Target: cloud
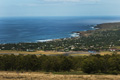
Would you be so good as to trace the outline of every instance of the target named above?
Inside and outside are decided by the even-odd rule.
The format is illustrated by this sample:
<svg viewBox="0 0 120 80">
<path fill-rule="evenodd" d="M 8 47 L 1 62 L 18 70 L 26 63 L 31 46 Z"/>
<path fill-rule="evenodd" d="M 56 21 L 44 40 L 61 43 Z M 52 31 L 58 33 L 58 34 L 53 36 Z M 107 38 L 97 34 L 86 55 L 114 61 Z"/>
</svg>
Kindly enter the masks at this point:
<svg viewBox="0 0 120 80">
<path fill-rule="evenodd" d="M 49 2 L 97 2 L 101 0 L 44 0 L 42 1 Z"/>
<path fill-rule="evenodd" d="M 40 2 L 35 3 L 21 4 L 18 6 L 27 6 L 32 7 L 46 5 L 62 5 L 60 4 L 67 5 L 65 4 L 70 5 L 74 5 L 78 4 L 83 5 L 81 4 L 86 5 L 90 5 L 88 4 L 92 5 L 90 4 L 95 4 L 99 2 L 101 0 L 36 0 Z"/>
<path fill-rule="evenodd" d="M 39 4 L 25 4 L 28 6 L 39 6 Z"/>
<path fill-rule="evenodd" d="M 79 2 L 81 0 L 45 0 L 43 1 L 54 2 Z"/>
</svg>

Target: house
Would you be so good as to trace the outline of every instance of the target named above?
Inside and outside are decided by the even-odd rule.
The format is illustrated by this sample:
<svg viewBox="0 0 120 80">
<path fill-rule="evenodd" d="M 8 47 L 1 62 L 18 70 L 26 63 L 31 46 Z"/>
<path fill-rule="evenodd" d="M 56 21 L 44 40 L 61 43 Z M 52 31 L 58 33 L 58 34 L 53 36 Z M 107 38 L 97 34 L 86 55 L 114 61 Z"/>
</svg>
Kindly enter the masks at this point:
<svg viewBox="0 0 120 80">
<path fill-rule="evenodd" d="M 114 48 L 110 48 L 112 49 L 109 49 L 109 51 L 113 52 L 118 50 Z"/>
<path fill-rule="evenodd" d="M 26 49 L 27 52 L 35 52 L 35 50 L 31 49 Z"/>
</svg>

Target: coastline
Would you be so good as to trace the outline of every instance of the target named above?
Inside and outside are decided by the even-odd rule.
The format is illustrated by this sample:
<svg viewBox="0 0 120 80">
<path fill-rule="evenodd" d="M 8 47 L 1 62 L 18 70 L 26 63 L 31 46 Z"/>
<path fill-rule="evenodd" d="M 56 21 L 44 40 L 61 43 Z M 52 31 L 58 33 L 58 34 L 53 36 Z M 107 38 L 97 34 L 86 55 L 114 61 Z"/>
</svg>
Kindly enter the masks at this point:
<svg viewBox="0 0 120 80">
<path fill-rule="evenodd" d="M 58 39 L 45 39 L 45 40 L 36 40 L 36 42 L 35 43 L 39 43 L 39 42 L 51 42 L 51 41 L 58 41 L 63 39 L 66 40 L 66 39 L 71 39 L 71 38 L 79 38 L 80 36 L 86 36 L 86 37 L 97 31 L 103 31 L 104 30 L 120 29 L 120 26 L 117 26 L 117 25 L 120 25 L 120 22 L 101 23 L 101 24 L 96 24 L 96 25 L 94 25 L 93 27 L 91 27 L 92 28 L 92 30 L 84 30 L 84 31 L 73 31 L 73 32 L 72 31 L 70 35 L 71 35 L 71 37 L 68 37 L 67 38 L 65 37 L 65 38 L 58 38 Z M 27 43 L 27 42 L 24 42 L 24 43 Z M 31 42 L 31 43 L 34 43 L 34 42 Z M 116 26 L 116 27 L 115 27 Z"/>
<path fill-rule="evenodd" d="M 90 28 L 92 28 L 92 30 L 78 31 L 75 31 L 71 32 L 70 36 L 71 34 L 71 37 L 60 38 L 56 39 L 49 39 L 41 40 L 37 40 L 34 42 L 26 42 L 12 43 L 0 43 L 1 44 L 13 44 L 26 43 L 36 43 L 43 42 L 47 42 L 59 40 L 65 39 L 63 40 L 74 38 L 79 38 L 81 36 L 88 36 L 97 31 L 103 31 L 107 30 L 111 30 L 115 29 L 113 30 L 120 29 L 120 22 L 111 22 L 109 23 L 104 23 L 93 25 L 94 26 Z"/>
<path fill-rule="evenodd" d="M 82 31 L 77 31 L 73 33 L 79 33 L 81 37 L 82 36 L 88 36 L 92 34 L 93 32 L 100 31 L 113 30 L 115 30 L 120 29 L 120 22 L 115 22 L 111 23 L 106 23 L 98 24 L 95 26 L 91 28 L 94 28 L 94 30 L 90 30 Z"/>
<path fill-rule="evenodd" d="M 40 40 L 36 40 L 36 42 L 47 42 L 59 40 L 64 39 L 65 40 L 66 39 L 75 38 L 79 38 L 80 37 L 82 33 L 89 31 L 93 31 L 91 30 L 85 30 L 83 31 L 72 31 L 70 35 L 72 36 L 63 38 L 54 39 L 50 39 Z M 97 30 L 99 28 L 95 28 L 96 24 L 94 27 L 90 27 L 94 30 Z"/>
<path fill-rule="evenodd" d="M 74 35 L 76 36 L 71 36 L 70 38 L 66 38 L 54 39 L 48 39 L 43 41 L 45 42 L 54 41 L 64 39 L 77 38 L 79 38 L 81 36 L 86 36 L 86 37 L 92 34 L 97 31 L 101 31 L 112 30 L 120 29 L 120 22 L 112 22 L 108 23 L 104 23 L 98 24 L 93 27 L 90 27 L 94 29 L 92 30 L 78 31 L 76 31 L 70 32 Z"/>
</svg>

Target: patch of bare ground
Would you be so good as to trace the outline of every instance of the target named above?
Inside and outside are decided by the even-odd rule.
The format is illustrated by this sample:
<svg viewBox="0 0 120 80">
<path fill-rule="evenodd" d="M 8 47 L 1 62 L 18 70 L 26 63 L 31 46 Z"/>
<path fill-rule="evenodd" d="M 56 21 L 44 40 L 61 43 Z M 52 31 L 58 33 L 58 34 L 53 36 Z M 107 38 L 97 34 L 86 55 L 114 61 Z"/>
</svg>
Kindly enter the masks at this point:
<svg viewBox="0 0 120 80">
<path fill-rule="evenodd" d="M 60 75 L 49 73 L 51 74 L 47 74 L 35 72 L 26 72 L 22 73 L 14 72 L 0 72 L 0 80 L 120 80 L 120 75 Z"/>
</svg>

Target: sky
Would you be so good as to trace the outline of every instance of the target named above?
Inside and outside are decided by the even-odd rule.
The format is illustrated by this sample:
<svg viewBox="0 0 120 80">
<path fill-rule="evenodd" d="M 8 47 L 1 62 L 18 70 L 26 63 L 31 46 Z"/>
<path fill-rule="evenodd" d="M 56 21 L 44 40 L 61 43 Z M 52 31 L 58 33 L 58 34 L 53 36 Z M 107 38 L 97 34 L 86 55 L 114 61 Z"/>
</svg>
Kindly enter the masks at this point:
<svg viewBox="0 0 120 80">
<path fill-rule="evenodd" d="M 8 17 L 25 16 L 120 16 L 120 0 L 0 0 L 0 17 Z"/>
</svg>

